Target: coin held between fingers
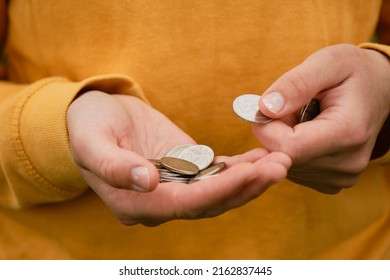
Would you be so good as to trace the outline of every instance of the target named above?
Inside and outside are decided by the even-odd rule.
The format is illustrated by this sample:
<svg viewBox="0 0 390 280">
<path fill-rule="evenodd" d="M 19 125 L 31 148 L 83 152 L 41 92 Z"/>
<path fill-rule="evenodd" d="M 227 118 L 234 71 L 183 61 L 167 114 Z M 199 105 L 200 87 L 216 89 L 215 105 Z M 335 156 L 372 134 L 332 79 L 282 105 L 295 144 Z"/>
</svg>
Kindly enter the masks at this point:
<svg viewBox="0 0 390 280">
<path fill-rule="evenodd" d="M 320 114 L 320 102 L 318 99 L 314 98 L 308 103 L 308 104 L 303 107 L 300 113 L 299 122 L 300 123 L 312 120 Z"/>
<path fill-rule="evenodd" d="M 233 109 L 236 114 L 241 118 L 246 121 L 253 123 L 265 124 L 270 122 L 274 120 L 266 116 L 260 111 L 258 106 L 261 96 L 254 94 L 245 94 L 237 97 L 233 102 Z"/>
<path fill-rule="evenodd" d="M 273 119 L 266 116 L 261 112 L 258 105 L 261 97 L 260 95 L 252 94 L 245 94 L 237 97 L 233 102 L 233 109 L 236 114 L 241 118 L 246 121 L 253 123 L 260 124 L 266 124 L 272 121 Z M 309 103 L 302 108 L 298 121 L 300 123 L 312 120 L 320 114 L 320 103 L 318 99 L 313 98 Z"/>
</svg>

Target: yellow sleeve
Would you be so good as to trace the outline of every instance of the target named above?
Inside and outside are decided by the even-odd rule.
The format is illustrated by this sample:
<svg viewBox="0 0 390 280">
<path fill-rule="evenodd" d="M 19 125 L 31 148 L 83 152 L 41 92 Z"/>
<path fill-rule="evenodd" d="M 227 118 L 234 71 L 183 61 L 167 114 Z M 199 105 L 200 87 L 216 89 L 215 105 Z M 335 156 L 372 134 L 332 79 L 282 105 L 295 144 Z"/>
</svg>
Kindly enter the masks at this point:
<svg viewBox="0 0 390 280">
<path fill-rule="evenodd" d="M 376 50 L 382 53 L 388 57 L 390 60 L 390 46 L 385 45 L 381 44 L 373 43 L 363 43 L 358 46 L 362 48 L 363 48 Z M 381 157 L 371 161 L 370 164 L 389 164 L 390 162 L 390 150 L 389 150 Z M 385 133 L 389 133 L 388 131 Z"/>
<path fill-rule="evenodd" d="M 77 196 L 87 189 L 88 187 L 80 175 L 72 158 L 67 132 L 66 117 L 67 108 L 78 93 L 94 89 L 110 93 L 126 94 L 138 97 L 145 100 L 141 90 L 136 83 L 126 76 L 114 75 L 95 76 L 80 82 L 72 82 L 63 78 L 49 78 L 38 81 L 30 85 L 19 85 L 8 82 L 0 82 L 0 126 L 1 130 L 0 141 L 0 206 L 18 209 L 36 204 L 58 202 L 67 200 Z"/>
</svg>

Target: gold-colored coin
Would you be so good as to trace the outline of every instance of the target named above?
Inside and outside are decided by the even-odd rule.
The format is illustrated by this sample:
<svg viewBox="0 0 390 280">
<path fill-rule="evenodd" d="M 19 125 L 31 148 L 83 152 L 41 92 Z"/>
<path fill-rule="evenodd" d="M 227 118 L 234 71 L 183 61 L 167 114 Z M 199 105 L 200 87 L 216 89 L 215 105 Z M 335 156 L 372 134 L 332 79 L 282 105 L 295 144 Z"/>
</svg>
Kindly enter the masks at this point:
<svg viewBox="0 0 390 280">
<path fill-rule="evenodd" d="M 188 161 L 181 159 L 173 157 L 162 157 L 160 161 L 161 165 L 167 169 L 173 172 L 185 175 L 195 175 L 199 173 L 199 168 L 194 164 Z"/>
<path fill-rule="evenodd" d="M 155 159 L 149 159 L 149 160 L 153 165 L 154 163 L 154 166 L 158 169 L 162 168 L 160 161 L 161 160 Z"/>
</svg>

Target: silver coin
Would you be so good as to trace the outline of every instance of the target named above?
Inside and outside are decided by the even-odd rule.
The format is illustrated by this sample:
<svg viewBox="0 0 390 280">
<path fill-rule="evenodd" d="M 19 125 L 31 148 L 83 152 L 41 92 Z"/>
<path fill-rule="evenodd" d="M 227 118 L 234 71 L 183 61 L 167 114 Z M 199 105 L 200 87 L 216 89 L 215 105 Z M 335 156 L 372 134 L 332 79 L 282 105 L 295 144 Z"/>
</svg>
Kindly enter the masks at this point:
<svg viewBox="0 0 390 280">
<path fill-rule="evenodd" d="M 169 179 L 161 178 L 160 181 L 162 183 L 172 182 L 181 183 L 189 183 L 189 179 L 179 179 L 181 178 Z"/>
<path fill-rule="evenodd" d="M 171 171 L 177 173 L 187 175 L 196 175 L 199 171 L 199 170 L 198 166 L 193 163 L 183 159 L 172 157 L 163 157 L 160 161 L 162 166 Z"/>
<path fill-rule="evenodd" d="M 185 177 L 171 177 L 173 178 L 167 177 L 160 177 L 160 183 L 169 182 L 188 183 L 187 184 L 189 183 L 191 178 Z"/>
<path fill-rule="evenodd" d="M 160 181 L 161 183 L 166 182 L 177 182 L 188 183 L 190 179 L 194 177 L 194 175 L 185 175 L 169 171 L 168 169 L 163 170 L 165 171 L 160 171 L 159 173 L 160 177 Z"/>
<path fill-rule="evenodd" d="M 300 113 L 299 122 L 300 123 L 312 120 L 320 114 L 320 103 L 318 99 L 314 98 L 308 104 L 303 107 Z"/>
<path fill-rule="evenodd" d="M 182 174 L 171 172 L 170 173 L 168 169 L 167 171 L 160 171 L 159 173 L 160 177 L 168 178 L 169 177 L 181 177 L 182 175 Z"/>
<path fill-rule="evenodd" d="M 160 179 L 163 180 L 178 181 L 187 181 L 191 179 L 193 177 L 179 176 L 160 176 Z"/>
<path fill-rule="evenodd" d="M 160 181 L 171 181 L 171 182 L 173 181 L 180 182 L 178 181 L 183 182 L 187 182 L 192 178 L 184 177 L 160 177 Z"/>
<path fill-rule="evenodd" d="M 245 94 L 237 97 L 233 102 L 233 109 L 236 114 L 241 118 L 249 122 L 254 123 L 265 124 L 270 122 L 274 119 L 268 117 L 261 113 L 258 106 L 261 96 L 254 94 Z"/>
<path fill-rule="evenodd" d="M 193 145 L 191 144 L 182 144 L 184 145 L 180 145 L 175 147 L 168 151 L 165 155 L 167 157 L 178 157 L 183 150 Z"/>
<path fill-rule="evenodd" d="M 226 164 L 224 162 L 220 162 L 199 172 L 196 176 L 191 179 L 193 181 L 205 179 L 217 174 L 218 173 L 225 168 Z"/>
<path fill-rule="evenodd" d="M 206 180 L 213 177 L 219 176 L 218 172 L 217 174 L 209 175 L 201 177 L 195 178 L 193 178 L 187 182 L 190 183 L 188 184 L 203 180 Z"/>
<path fill-rule="evenodd" d="M 214 159 L 214 154 L 213 150 L 209 147 L 205 145 L 193 145 L 185 149 L 179 154 L 178 158 L 191 162 L 197 166 L 198 166 L 199 170 L 202 170 L 206 168 L 211 164 Z"/>
</svg>

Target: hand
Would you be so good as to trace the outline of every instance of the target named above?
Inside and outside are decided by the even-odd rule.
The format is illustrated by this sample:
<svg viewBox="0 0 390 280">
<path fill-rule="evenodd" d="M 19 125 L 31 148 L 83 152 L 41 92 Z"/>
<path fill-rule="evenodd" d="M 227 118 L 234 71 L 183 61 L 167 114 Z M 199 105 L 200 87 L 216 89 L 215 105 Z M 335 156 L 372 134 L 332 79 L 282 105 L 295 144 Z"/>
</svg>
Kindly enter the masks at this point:
<svg viewBox="0 0 390 280">
<path fill-rule="evenodd" d="M 325 193 L 337 193 L 343 188 L 349 187 L 355 184 L 360 174 L 366 169 L 374 148 L 379 132 L 385 129 L 384 124 L 389 115 L 390 93 L 390 64 L 388 58 L 376 51 L 363 49 L 350 45 L 343 44 L 325 48 L 313 54 L 300 65 L 285 74 L 266 90 L 260 101 L 259 107 L 264 114 L 270 117 L 280 119 L 265 125 L 253 125 L 254 133 L 261 143 L 270 151 L 281 151 L 289 155 L 294 163 L 288 174 L 289 179 L 300 184 L 308 186 Z M 319 98 L 321 103 L 321 114 L 312 121 L 297 124 L 297 116 L 301 108 L 314 97 Z"/>
<path fill-rule="evenodd" d="M 182 131 L 163 115 L 135 97 L 120 95 L 109 95 L 95 90 L 83 94 L 72 103 L 68 111 L 68 127 L 72 154 L 84 179 L 114 213 L 123 224 L 130 225 L 141 223 L 150 227 L 174 219 L 190 219 L 216 216 L 228 210 L 242 205 L 261 194 L 269 185 L 286 177 L 291 161 L 287 156 L 281 153 L 269 153 L 263 149 L 256 149 L 245 154 L 232 157 L 217 157 L 217 160 L 225 160 L 228 168 L 218 176 L 189 185 L 180 183 L 159 183 L 159 172 L 148 159 L 159 159 L 172 147 L 182 144 L 195 144 L 194 140 Z"/>
</svg>

